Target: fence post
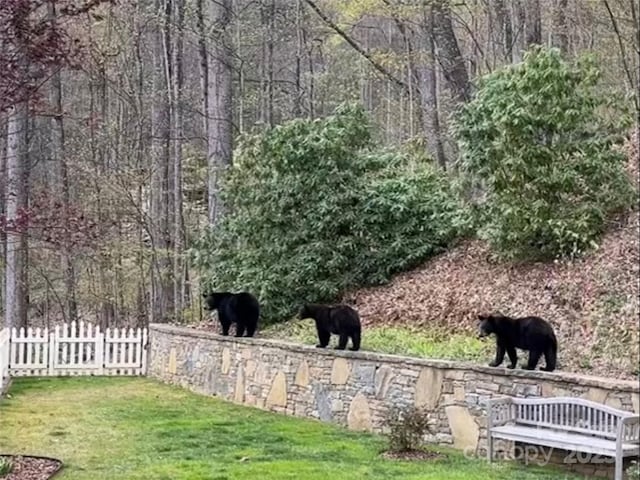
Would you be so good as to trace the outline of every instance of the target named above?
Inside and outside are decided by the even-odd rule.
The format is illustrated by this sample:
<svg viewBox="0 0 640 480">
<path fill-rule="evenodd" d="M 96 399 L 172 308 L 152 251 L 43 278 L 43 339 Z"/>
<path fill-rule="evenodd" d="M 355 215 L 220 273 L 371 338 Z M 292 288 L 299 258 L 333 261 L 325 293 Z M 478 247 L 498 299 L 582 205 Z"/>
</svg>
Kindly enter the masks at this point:
<svg viewBox="0 0 640 480">
<path fill-rule="evenodd" d="M 97 375 L 104 375 L 105 351 L 105 339 L 104 334 L 101 329 L 100 325 L 96 325 L 95 337 L 95 360 L 97 364 Z"/>
<path fill-rule="evenodd" d="M 54 371 L 55 361 L 56 356 L 58 352 L 57 346 L 57 342 L 56 333 L 59 331 L 57 326 L 53 330 L 49 332 L 48 362 L 47 368 L 49 377 L 55 375 Z"/>
<path fill-rule="evenodd" d="M 148 346 L 149 348 L 148 339 L 148 329 L 143 327 L 142 332 L 141 344 L 140 344 L 142 355 L 141 364 L 140 375 L 145 376 L 147 375 L 147 357 L 149 353 Z"/>
</svg>

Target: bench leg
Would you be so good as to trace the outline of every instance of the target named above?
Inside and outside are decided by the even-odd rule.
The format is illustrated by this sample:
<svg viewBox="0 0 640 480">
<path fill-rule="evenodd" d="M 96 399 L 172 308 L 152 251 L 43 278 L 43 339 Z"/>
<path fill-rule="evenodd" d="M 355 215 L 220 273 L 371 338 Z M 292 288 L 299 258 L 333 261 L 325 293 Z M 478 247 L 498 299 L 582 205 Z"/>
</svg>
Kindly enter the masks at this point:
<svg viewBox="0 0 640 480">
<path fill-rule="evenodd" d="M 493 458 L 493 440 L 492 435 L 488 432 L 487 439 L 487 459 L 489 463 L 491 463 Z"/>
<path fill-rule="evenodd" d="M 615 461 L 615 477 L 614 475 L 615 480 L 623 480 L 623 469 L 624 457 L 618 456 L 616 456 Z"/>
</svg>

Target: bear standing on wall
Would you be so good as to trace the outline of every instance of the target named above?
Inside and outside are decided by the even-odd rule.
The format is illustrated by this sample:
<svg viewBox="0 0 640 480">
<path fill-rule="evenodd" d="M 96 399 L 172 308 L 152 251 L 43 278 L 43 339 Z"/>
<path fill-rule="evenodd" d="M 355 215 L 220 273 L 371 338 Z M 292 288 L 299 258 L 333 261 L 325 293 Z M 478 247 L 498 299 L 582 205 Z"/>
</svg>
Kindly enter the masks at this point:
<svg viewBox="0 0 640 480">
<path fill-rule="evenodd" d="M 319 344 L 315 346 L 320 348 L 324 348 L 328 345 L 331 333 L 339 335 L 339 343 L 336 349 L 342 350 L 346 348 L 349 338 L 351 338 L 352 346 L 350 350 L 355 351 L 359 350 L 361 337 L 361 323 L 358 313 L 352 308 L 346 305 L 326 306 L 328 305 L 307 304 L 302 307 L 299 313 L 300 319 L 310 318 L 315 320 Z"/>
<path fill-rule="evenodd" d="M 521 318 L 512 318 L 501 315 L 478 315 L 479 323 L 479 336 L 484 337 L 492 334 L 496 334 L 496 358 L 488 366 L 497 367 L 502 363 L 506 352 L 511 362 L 508 368 L 515 368 L 517 361 L 516 348 L 529 351 L 528 364 L 522 368 L 529 370 L 534 370 L 540 358 L 544 354 L 546 365 L 540 370 L 553 371 L 556 367 L 557 341 L 553 329 L 548 322 L 538 317 L 532 316 Z"/>
<path fill-rule="evenodd" d="M 218 318 L 222 327 L 222 334 L 226 337 L 229 333 L 229 329 L 232 323 L 236 323 L 236 337 L 242 337 L 245 331 L 247 337 L 253 337 L 257 327 L 259 316 L 259 305 L 258 301 L 252 294 L 245 292 L 236 293 L 222 292 L 214 292 L 210 293 L 204 293 L 205 303 L 204 309 L 212 311 L 218 310 Z"/>
</svg>

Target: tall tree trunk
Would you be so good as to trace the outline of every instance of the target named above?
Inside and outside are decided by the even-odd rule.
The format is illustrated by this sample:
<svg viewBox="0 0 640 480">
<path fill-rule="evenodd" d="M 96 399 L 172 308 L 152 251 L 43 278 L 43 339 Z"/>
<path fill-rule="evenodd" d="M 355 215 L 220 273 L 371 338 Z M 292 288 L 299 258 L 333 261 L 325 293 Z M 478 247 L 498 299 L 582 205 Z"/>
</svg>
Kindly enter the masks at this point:
<svg viewBox="0 0 640 480">
<path fill-rule="evenodd" d="M 182 274 L 182 260 L 184 241 L 182 197 L 182 171 L 184 126 L 183 121 L 183 61 L 184 47 L 183 36 L 185 9 L 184 0 L 175 0 L 175 21 L 176 29 L 173 64 L 174 70 L 174 78 L 173 82 L 174 92 L 174 126 L 173 131 L 175 132 L 174 145 L 173 170 L 174 177 L 173 186 L 173 202 L 174 212 L 172 225 L 174 246 L 173 263 L 174 297 L 174 318 L 177 320 L 181 319 L 184 299 L 183 292 L 183 284 L 186 280 Z"/>
<path fill-rule="evenodd" d="M 437 93 L 437 80 L 435 60 L 436 56 L 434 38 L 434 13 L 432 8 L 426 6 L 424 14 L 422 33 L 426 58 L 415 67 L 420 87 L 420 96 L 421 114 L 425 139 L 429 151 L 441 168 L 446 169 L 447 161 L 443 146 L 439 117 Z"/>
<path fill-rule="evenodd" d="M 521 61 L 523 57 L 523 53 L 526 49 L 526 13 L 525 2 L 528 0 L 514 0 L 514 13 L 516 29 L 516 33 L 514 43 L 513 60 L 517 62 Z"/>
<path fill-rule="evenodd" d="M 513 44 L 513 35 L 511 19 L 509 12 L 506 7 L 504 0 L 494 0 L 494 6 L 496 14 L 498 34 L 500 39 L 500 44 L 502 47 L 503 58 L 506 63 L 511 63 L 513 60 L 512 56 Z"/>
<path fill-rule="evenodd" d="M 229 36 L 229 27 L 231 16 L 231 0 L 219 0 L 209 3 L 210 18 L 218 35 L 213 44 L 208 73 L 208 108 L 210 117 L 208 127 L 208 216 L 210 225 L 216 225 L 224 215 L 224 207 L 219 196 L 220 177 L 224 169 L 232 163 L 232 71 L 231 44 Z"/>
<path fill-rule="evenodd" d="M 26 252 L 24 248 L 26 241 L 26 235 L 19 226 L 14 224 L 19 218 L 21 210 L 26 207 L 26 198 L 25 171 L 28 118 L 26 101 L 13 105 L 8 114 L 7 147 L 6 197 L 5 195 L 6 220 L 9 225 L 13 224 L 13 228 L 9 228 L 6 235 L 5 290 L 5 327 L 24 327 L 25 310 L 26 281 L 24 277 L 26 257 Z"/>
<path fill-rule="evenodd" d="M 268 127 L 273 127 L 274 73 L 274 44 L 275 22 L 275 0 L 263 0 L 261 6 L 261 17 L 263 36 L 263 53 L 261 80 L 261 97 L 262 101 L 261 112 L 261 122 Z"/>
<path fill-rule="evenodd" d="M 62 84 L 60 70 L 56 70 L 51 77 L 50 90 L 50 101 L 53 112 L 51 123 L 51 147 L 54 164 L 60 177 L 55 179 L 63 209 L 63 218 L 68 218 L 70 197 L 68 173 L 65 146 L 65 134 L 63 118 Z M 64 296 L 66 312 L 65 318 L 71 321 L 77 321 L 77 311 L 75 277 L 75 269 L 71 249 L 70 231 L 64 229 L 64 245 L 61 251 L 61 263 L 64 274 L 65 292 Z M 57 14 L 54 1 L 48 4 L 50 22 L 55 24 L 57 20 Z"/>
<path fill-rule="evenodd" d="M 168 261 L 171 242 L 167 238 L 169 233 L 168 184 L 170 156 L 170 100 L 168 78 L 169 67 L 167 54 L 168 24 L 167 11 L 171 12 L 169 0 L 155 0 L 155 8 L 160 22 L 154 30 L 153 61 L 153 97 L 151 121 L 152 144 L 151 201 L 151 224 L 153 256 L 151 271 L 152 282 L 151 311 L 153 321 L 165 321 L 171 309 L 170 300 L 173 290 L 170 280 L 170 265 Z"/>
<path fill-rule="evenodd" d="M 453 28 L 449 3 L 445 0 L 438 0 L 433 2 L 434 26 L 434 35 L 435 43 L 439 51 L 438 59 L 455 101 L 459 104 L 464 103 L 469 100 L 471 93 L 471 88 L 467 69 Z"/>
<path fill-rule="evenodd" d="M 7 166 L 7 118 L 4 113 L 0 113 L 0 216 L 4 215 L 6 218 L 6 200 Z M 0 258 L 4 263 L 6 260 L 6 234 L 4 229 L 0 229 Z M 4 312 L 5 298 L 5 289 L 6 285 L 3 277 L 0 283 L 0 313 Z"/>
<path fill-rule="evenodd" d="M 203 0 L 196 0 L 196 19 L 198 34 L 198 49 L 200 73 L 202 110 L 203 112 L 203 136 L 206 144 L 208 140 L 209 123 L 208 102 L 208 57 L 207 42 L 204 18 L 205 14 L 203 8 Z"/>
<path fill-rule="evenodd" d="M 569 47 L 569 40 L 566 10 L 567 10 L 568 0 L 556 0 L 554 7 L 553 23 L 552 42 L 554 46 L 560 49 L 563 54 L 567 54 Z"/>
<path fill-rule="evenodd" d="M 541 15 L 540 0 L 526 0 L 526 49 L 533 45 L 542 45 L 542 40 Z"/>
<path fill-rule="evenodd" d="M 293 106 L 293 114 L 296 118 L 301 116 L 302 112 L 302 101 L 303 97 L 302 80 L 302 58 L 303 40 L 301 2 L 303 0 L 296 0 L 296 19 L 295 23 L 296 27 L 296 48 L 295 71 L 295 94 Z"/>
</svg>

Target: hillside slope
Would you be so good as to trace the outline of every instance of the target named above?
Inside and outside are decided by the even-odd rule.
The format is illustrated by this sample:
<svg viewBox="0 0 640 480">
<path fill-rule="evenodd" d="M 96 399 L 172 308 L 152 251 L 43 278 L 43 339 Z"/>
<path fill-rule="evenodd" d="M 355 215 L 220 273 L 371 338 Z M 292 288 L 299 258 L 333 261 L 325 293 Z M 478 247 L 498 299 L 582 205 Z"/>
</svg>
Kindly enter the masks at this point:
<svg viewBox="0 0 640 480">
<path fill-rule="evenodd" d="M 468 241 L 429 261 L 416 270 L 398 275 L 390 284 L 349 293 L 345 298 L 357 307 L 366 326 L 391 325 L 446 329 L 451 332 L 472 331 L 477 327 L 476 315 L 481 312 L 499 312 L 512 316 L 537 315 L 547 319 L 553 324 L 559 339 L 559 369 L 627 378 L 637 376 L 640 366 L 639 337 L 640 213 L 636 210 L 614 224 L 603 238 L 598 249 L 573 262 L 542 263 L 519 265 L 494 260 L 487 246 L 479 240 Z M 637 182 L 638 151 L 636 142 L 628 144 L 630 172 Z"/>
</svg>

